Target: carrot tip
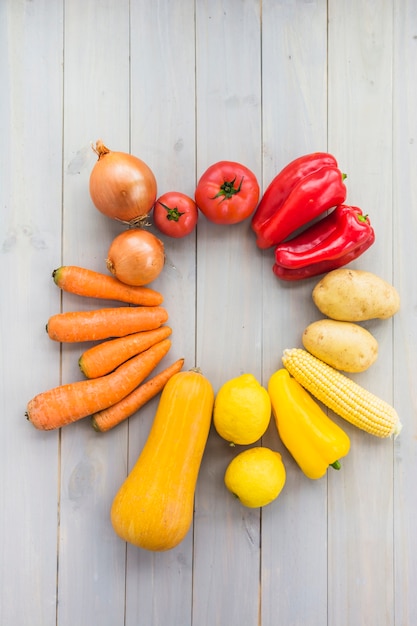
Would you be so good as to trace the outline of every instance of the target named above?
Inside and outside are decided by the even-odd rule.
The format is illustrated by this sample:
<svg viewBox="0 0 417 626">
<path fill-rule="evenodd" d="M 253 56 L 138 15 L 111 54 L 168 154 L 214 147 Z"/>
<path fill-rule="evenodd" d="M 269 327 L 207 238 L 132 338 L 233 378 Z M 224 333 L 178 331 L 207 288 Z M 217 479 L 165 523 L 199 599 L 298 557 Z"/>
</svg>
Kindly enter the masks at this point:
<svg viewBox="0 0 417 626">
<path fill-rule="evenodd" d="M 96 419 L 93 416 L 91 419 L 91 424 L 93 428 L 96 432 L 102 432 L 97 423 Z"/>
<path fill-rule="evenodd" d="M 81 355 L 78 360 L 78 365 L 81 372 L 86 376 L 86 374 L 83 368 L 82 359 L 82 355 Z"/>
</svg>

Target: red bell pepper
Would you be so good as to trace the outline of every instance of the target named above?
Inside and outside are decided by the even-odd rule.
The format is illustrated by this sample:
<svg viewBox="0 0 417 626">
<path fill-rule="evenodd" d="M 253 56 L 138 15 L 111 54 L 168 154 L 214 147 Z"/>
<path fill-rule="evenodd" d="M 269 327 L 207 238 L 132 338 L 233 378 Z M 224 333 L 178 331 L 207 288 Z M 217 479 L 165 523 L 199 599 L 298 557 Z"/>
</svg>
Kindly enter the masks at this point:
<svg viewBox="0 0 417 626">
<path fill-rule="evenodd" d="M 343 181 L 345 177 L 336 166 L 324 166 L 301 178 L 295 185 L 284 200 L 278 209 L 273 211 L 269 218 L 257 228 L 257 244 L 259 248 L 267 248 L 279 244 L 298 229 L 328 210 L 344 202 L 346 198 L 347 191 Z"/>
<path fill-rule="evenodd" d="M 368 216 L 363 214 L 360 208 L 346 205 L 338 205 L 331 213 L 302 232 L 291 240 L 280 244 L 275 248 L 275 264 L 272 269 L 278 277 L 284 280 L 298 280 L 324 273 L 345 265 L 358 257 L 375 242 L 375 234 Z"/>
<path fill-rule="evenodd" d="M 304 155 L 295 159 L 287 165 L 276 175 L 267 188 L 251 220 L 251 226 L 255 233 L 257 233 L 262 224 L 266 222 L 275 212 L 279 210 L 284 201 L 295 186 L 301 179 L 323 167 L 338 167 L 336 159 L 331 154 L 323 152 L 315 152 L 315 153 Z"/>
</svg>

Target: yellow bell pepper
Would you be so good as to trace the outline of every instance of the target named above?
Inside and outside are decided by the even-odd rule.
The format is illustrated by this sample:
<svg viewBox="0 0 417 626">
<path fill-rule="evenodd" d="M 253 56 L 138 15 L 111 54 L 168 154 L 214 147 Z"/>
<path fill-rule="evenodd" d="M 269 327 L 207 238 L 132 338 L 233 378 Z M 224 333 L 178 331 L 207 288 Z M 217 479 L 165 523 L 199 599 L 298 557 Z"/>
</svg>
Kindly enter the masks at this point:
<svg viewBox="0 0 417 626">
<path fill-rule="evenodd" d="M 334 422 L 326 415 L 319 405 L 313 398 L 289 373 L 286 369 L 279 369 L 271 377 L 268 383 L 268 392 L 271 398 L 272 410 L 278 432 L 283 443 L 306 476 L 311 479 L 321 478 L 326 472 L 330 465 L 336 469 L 340 469 L 339 459 L 347 454 L 350 448 L 350 440 L 347 434 Z"/>
</svg>

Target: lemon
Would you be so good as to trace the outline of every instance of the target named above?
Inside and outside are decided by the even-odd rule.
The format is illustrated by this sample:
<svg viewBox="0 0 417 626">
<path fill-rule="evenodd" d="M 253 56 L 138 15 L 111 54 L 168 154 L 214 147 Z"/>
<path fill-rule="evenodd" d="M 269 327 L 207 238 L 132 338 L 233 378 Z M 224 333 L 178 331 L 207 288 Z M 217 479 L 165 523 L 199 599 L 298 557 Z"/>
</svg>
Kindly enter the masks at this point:
<svg viewBox="0 0 417 626">
<path fill-rule="evenodd" d="M 229 464 L 225 472 L 224 481 L 227 489 L 237 497 L 244 506 L 253 508 L 265 506 L 277 498 L 284 486 L 286 478 L 286 471 L 280 454 L 266 447 L 254 447 L 239 453 Z"/>
<path fill-rule="evenodd" d="M 271 401 L 267 391 L 252 374 L 246 373 L 230 380 L 222 385 L 216 395 L 213 414 L 213 421 L 216 431 L 221 437 L 233 444 L 246 445 L 254 443 L 260 439 L 267 429 L 271 415 Z"/>
</svg>

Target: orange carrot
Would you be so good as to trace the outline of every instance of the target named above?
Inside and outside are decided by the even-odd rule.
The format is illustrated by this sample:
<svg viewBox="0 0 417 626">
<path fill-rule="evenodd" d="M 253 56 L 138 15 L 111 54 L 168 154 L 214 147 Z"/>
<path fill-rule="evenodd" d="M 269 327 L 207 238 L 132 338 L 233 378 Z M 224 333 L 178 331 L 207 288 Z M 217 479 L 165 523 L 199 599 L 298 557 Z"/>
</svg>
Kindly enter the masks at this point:
<svg viewBox="0 0 417 626">
<path fill-rule="evenodd" d="M 102 410 L 114 404 L 133 391 L 152 371 L 169 350 L 171 346 L 171 339 L 165 339 L 147 350 L 119 366 L 114 372 L 100 378 L 83 380 L 59 386 L 39 394 L 29 401 L 26 412 L 27 419 L 39 430 L 51 430 L 61 427 Z"/>
<path fill-rule="evenodd" d="M 53 315 L 48 321 L 46 329 L 50 338 L 60 342 L 78 342 L 100 340 L 112 337 L 120 337 L 137 332 L 159 328 L 168 318 L 167 310 L 162 307 L 117 307 L 86 311 L 66 312 Z"/>
<path fill-rule="evenodd" d="M 150 400 L 160 392 L 171 377 L 182 369 L 185 360 L 181 358 L 148 381 L 140 385 L 132 392 L 124 398 L 115 404 L 99 412 L 92 416 L 92 425 L 95 430 L 101 432 L 105 432 L 113 428 L 132 415 L 142 407 Z"/>
<path fill-rule="evenodd" d="M 130 286 L 111 276 L 107 275 L 84 268 L 76 266 L 62 266 L 52 272 L 52 276 L 56 285 L 65 291 L 73 293 L 82 296 L 111 300 L 116 300 L 136 305 L 153 306 L 158 306 L 163 302 L 163 298 L 162 294 L 150 288 L 143 286 Z"/>
<path fill-rule="evenodd" d="M 109 373 L 125 361 L 171 335 L 172 329 L 167 326 L 163 326 L 154 330 L 144 331 L 125 336 L 100 343 L 90 348 L 83 352 L 79 359 L 79 366 L 81 370 L 87 378 L 96 378 Z"/>
</svg>

